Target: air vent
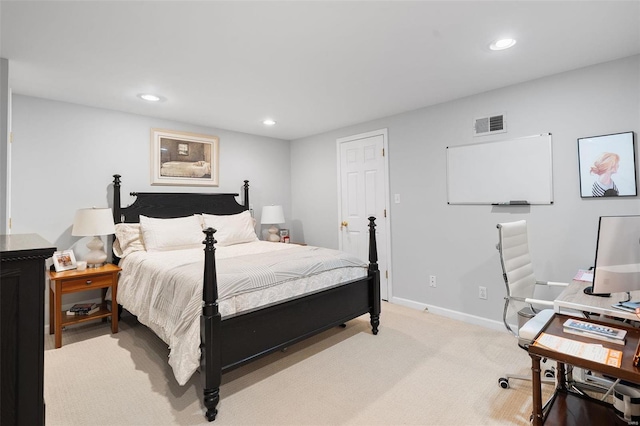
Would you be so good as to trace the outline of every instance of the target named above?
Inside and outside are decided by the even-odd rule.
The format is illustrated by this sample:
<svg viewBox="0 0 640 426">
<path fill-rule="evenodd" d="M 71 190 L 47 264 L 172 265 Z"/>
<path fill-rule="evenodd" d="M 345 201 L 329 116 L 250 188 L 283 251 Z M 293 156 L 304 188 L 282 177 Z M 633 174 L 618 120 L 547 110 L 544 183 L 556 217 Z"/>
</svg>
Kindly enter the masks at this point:
<svg viewBox="0 0 640 426">
<path fill-rule="evenodd" d="M 503 114 L 479 118 L 475 119 L 474 128 L 474 136 L 480 136 L 497 133 L 502 133 L 506 132 L 506 122 L 504 114 Z"/>
</svg>

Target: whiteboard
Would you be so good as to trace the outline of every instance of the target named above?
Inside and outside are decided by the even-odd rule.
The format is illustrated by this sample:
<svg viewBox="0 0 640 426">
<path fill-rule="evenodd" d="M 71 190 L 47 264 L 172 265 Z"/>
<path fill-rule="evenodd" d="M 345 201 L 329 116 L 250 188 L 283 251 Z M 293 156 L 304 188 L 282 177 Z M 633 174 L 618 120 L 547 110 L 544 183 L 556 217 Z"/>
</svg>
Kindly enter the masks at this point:
<svg viewBox="0 0 640 426">
<path fill-rule="evenodd" d="M 449 204 L 509 204 L 515 201 L 525 201 L 529 204 L 553 204 L 552 171 L 552 142 L 551 133 L 507 140 L 447 147 L 447 191 Z"/>
</svg>

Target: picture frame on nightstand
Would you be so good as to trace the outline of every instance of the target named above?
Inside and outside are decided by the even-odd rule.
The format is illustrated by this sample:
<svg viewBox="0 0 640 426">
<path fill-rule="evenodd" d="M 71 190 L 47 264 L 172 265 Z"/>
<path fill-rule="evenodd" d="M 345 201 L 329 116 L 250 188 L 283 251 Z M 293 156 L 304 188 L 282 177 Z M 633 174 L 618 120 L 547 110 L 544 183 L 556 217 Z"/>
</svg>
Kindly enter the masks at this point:
<svg viewBox="0 0 640 426">
<path fill-rule="evenodd" d="M 56 272 L 58 272 L 75 269 L 77 268 L 77 265 L 74 253 L 72 250 L 66 250 L 62 251 L 57 251 L 52 254 L 53 263 Z"/>
</svg>

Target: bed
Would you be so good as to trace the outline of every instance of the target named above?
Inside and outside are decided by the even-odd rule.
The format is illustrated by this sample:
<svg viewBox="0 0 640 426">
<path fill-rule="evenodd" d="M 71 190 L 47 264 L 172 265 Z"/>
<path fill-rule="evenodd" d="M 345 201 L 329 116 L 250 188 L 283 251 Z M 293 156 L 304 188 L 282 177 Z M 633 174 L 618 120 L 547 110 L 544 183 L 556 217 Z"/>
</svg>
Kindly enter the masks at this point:
<svg viewBox="0 0 640 426">
<path fill-rule="evenodd" d="M 197 277 L 197 304 L 192 297 L 187 304 L 197 317 L 188 324 L 175 324 L 168 328 L 190 328 L 189 335 L 197 334 L 197 367 L 201 376 L 206 419 L 213 421 L 216 416 L 222 374 L 272 352 L 280 350 L 330 328 L 340 325 L 369 312 L 373 335 L 378 333 L 381 306 L 375 235 L 375 218 L 369 217 L 369 263 L 359 264 L 347 258 L 333 258 L 336 251 L 312 247 L 306 247 L 250 240 L 242 244 L 224 245 L 226 226 L 217 231 L 208 225 L 247 216 L 249 208 L 249 182 L 244 180 L 242 205 L 235 201 L 239 194 L 167 193 L 130 193 L 137 198 L 129 207 L 121 207 L 120 175 L 114 175 L 113 188 L 113 203 L 114 221 L 122 227 L 141 222 L 140 228 L 147 230 L 149 218 L 179 220 L 196 215 L 206 218 L 216 218 L 212 223 L 204 219 L 202 248 L 188 247 L 177 256 L 160 251 L 154 254 L 155 263 L 168 265 L 174 276 L 178 275 L 169 294 Z M 303 292 L 282 292 L 280 286 L 266 284 L 259 302 L 246 303 L 236 300 L 237 294 L 229 290 L 227 284 L 229 274 L 235 276 L 234 288 L 240 292 L 240 298 L 250 295 L 247 289 L 271 275 L 286 276 L 286 285 L 297 281 L 297 271 L 281 270 L 266 272 L 256 255 L 269 265 L 281 263 L 282 256 L 300 261 L 319 262 L 319 258 L 328 258 L 325 270 L 316 264 L 305 264 L 297 269 L 315 271 Z M 138 283 L 141 277 L 154 274 L 144 270 L 141 265 L 152 263 L 150 258 L 136 262 L 135 252 L 122 259 L 116 258 L 123 270 L 120 281 Z M 126 294 L 129 290 L 121 290 L 119 281 L 119 304 L 125 299 L 124 309 L 138 311 L 136 298 Z M 182 339 L 165 335 L 167 330 L 156 330 L 156 324 L 150 327 L 165 341 L 169 340 L 172 351 L 180 345 Z M 181 383 L 193 368 L 193 343 L 189 343 L 190 348 L 176 350 L 189 354 L 188 367 L 177 380 Z M 201 261 L 183 261 L 180 256 L 188 256 L 187 251 L 200 256 Z M 345 277 L 337 268 L 344 263 L 353 274 Z M 138 266 L 135 273 L 127 278 L 128 264 Z M 277 260 L 269 260 L 272 249 L 279 252 Z M 242 263 L 251 265 L 251 274 L 242 270 Z M 150 285 L 161 282 L 163 278 L 153 278 Z M 181 299 L 182 295 L 163 298 Z M 253 281 L 245 276 L 253 275 L 257 277 Z M 161 317 L 157 322 L 168 322 Z M 187 272 L 186 263 L 192 263 Z"/>
<path fill-rule="evenodd" d="M 201 178 L 211 175 L 211 167 L 209 163 L 204 161 L 189 162 L 177 161 L 168 161 L 161 164 L 160 176 L 179 177 Z"/>
</svg>

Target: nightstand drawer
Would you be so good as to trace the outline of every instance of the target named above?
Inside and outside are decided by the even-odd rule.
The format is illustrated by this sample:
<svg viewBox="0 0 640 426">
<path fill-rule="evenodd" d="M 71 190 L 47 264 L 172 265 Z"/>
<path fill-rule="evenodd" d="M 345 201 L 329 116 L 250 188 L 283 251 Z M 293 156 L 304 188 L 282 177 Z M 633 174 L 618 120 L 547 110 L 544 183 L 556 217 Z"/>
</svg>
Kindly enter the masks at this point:
<svg viewBox="0 0 640 426">
<path fill-rule="evenodd" d="M 83 291 L 93 288 L 100 288 L 107 287 L 111 286 L 112 278 L 110 274 L 108 275 L 99 275 L 81 278 L 66 280 L 62 282 L 63 292 Z"/>
</svg>

